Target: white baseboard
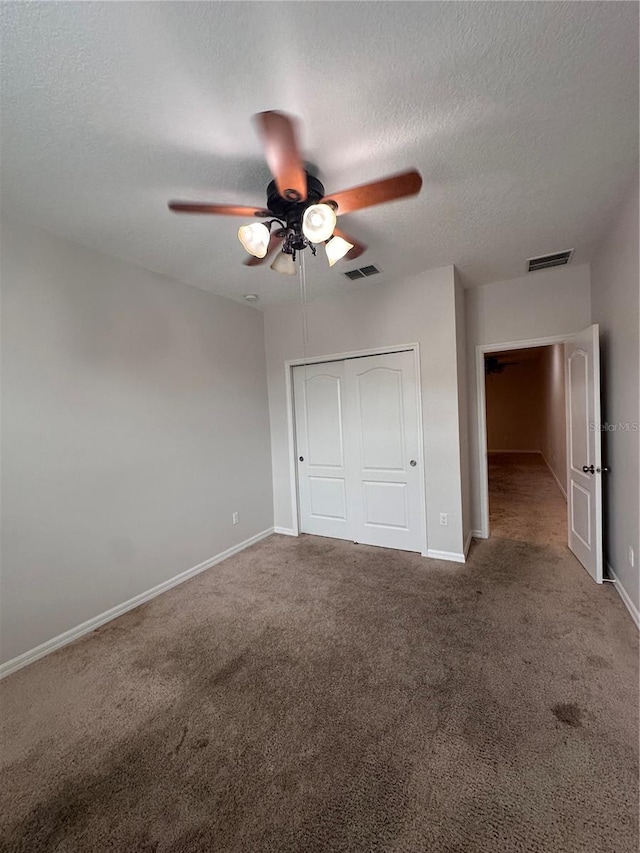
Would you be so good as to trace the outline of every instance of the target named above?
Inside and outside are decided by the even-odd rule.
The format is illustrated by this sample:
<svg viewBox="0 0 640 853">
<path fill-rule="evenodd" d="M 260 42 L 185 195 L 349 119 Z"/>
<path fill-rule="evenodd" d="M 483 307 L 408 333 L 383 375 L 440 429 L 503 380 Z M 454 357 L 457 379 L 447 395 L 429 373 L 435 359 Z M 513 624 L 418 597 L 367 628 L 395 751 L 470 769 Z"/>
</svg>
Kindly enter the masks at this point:
<svg viewBox="0 0 640 853">
<path fill-rule="evenodd" d="M 428 549 L 426 553 L 426 557 L 433 559 L 463 563 L 466 561 L 465 554 L 458 552 L 451 552 Z"/>
<path fill-rule="evenodd" d="M 633 602 L 631 598 L 610 565 L 607 562 L 607 570 L 610 576 L 615 582 L 614 587 L 618 593 L 629 612 L 637 628 L 640 630 L 640 612 Z"/>
<path fill-rule="evenodd" d="M 0 665 L 0 680 L 60 648 L 89 633 L 101 626 L 193 577 L 269 536 L 274 532 L 272 527 L 257 534 L 207 560 L 108 610 L 14 658 Z"/>
<path fill-rule="evenodd" d="M 275 526 L 273 530 L 274 533 L 282 535 L 290 536 L 294 537 L 298 535 L 292 528 L 279 527 Z"/>
<path fill-rule="evenodd" d="M 556 482 L 566 502 L 568 500 L 566 491 L 558 477 L 549 462 L 542 450 L 541 453 L 542 457 L 549 470 Z"/>
<path fill-rule="evenodd" d="M 484 535 L 481 529 L 475 529 L 471 531 L 471 534 L 473 538 L 486 539 L 489 537 L 485 535 Z"/>
</svg>

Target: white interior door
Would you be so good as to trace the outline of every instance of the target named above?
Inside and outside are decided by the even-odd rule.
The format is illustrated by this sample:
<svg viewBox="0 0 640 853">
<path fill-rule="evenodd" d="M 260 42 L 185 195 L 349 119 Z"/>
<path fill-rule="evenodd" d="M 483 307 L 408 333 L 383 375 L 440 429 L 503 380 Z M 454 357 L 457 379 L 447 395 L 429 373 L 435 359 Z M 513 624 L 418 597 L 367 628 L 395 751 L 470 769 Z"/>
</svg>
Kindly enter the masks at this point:
<svg viewBox="0 0 640 853">
<path fill-rule="evenodd" d="M 345 384 L 347 391 L 346 413 L 348 428 L 346 432 L 347 496 L 351 539 L 361 543 L 420 552 L 424 544 L 422 523 L 419 453 L 418 404 L 414 354 L 410 351 L 389 354 L 353 359 L 345 363 Z"/>
<path fill-rule="evenodd" d="M 423 551 L 425 524 L 421 491 L 420 438 L 416 368 L 412 351 L 295 367 L 293 373 L 300 524 L 301 532 L 412 551 Z"/>
<path fill-rule="evenodd" d="M 296 438 L 301 532 L 343 539 L 350 538 L 347 521 L 347 506 L 344 435 L 344 360 L 326 363 L 294 367 L 293 374 Z"/>
<path fill-rule="evenodd" d="M 567 400 L 568 542 L 570 548 L 598 584 L 602 582 L 602 490 L 600 413 L 600 370 L 598 325 L 593 325 L 574 336 L 565 348 Z"/>
</svg>

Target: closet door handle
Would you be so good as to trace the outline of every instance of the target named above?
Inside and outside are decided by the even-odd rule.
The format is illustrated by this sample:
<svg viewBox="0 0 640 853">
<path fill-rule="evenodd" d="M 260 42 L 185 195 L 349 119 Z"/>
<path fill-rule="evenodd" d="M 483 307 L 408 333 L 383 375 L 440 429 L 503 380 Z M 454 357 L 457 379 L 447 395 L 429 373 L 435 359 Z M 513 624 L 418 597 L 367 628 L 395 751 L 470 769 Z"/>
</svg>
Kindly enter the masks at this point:
<svg viewBox="0 0 640 853">
<path fill-rule="evenodd" d="M 416 460 L 411 459 L 409 464 L 410 464 L 411 467 L 416 467 L 417 463 Z"/>
</svg>

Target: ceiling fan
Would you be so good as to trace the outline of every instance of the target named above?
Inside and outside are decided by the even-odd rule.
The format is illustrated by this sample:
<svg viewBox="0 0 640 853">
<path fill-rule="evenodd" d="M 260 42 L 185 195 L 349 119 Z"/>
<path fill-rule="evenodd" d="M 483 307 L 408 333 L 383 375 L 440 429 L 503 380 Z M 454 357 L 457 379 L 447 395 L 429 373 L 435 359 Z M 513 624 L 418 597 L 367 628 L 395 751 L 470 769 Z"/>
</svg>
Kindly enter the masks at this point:
<svg viewBox="0 0 640 853">
<path fill-rule="evenodd" d="M 259 265 L 280 248 L 270 269 L 285 274 L 296 274 L 296 255 L 308 247 L 315 256 L 317 244 L 324 243 L 330 267 L 342 258 L 354 259 L 363 253 L 366 246 L 337 227 L 337 216 L 419 193 L 423 181 L 418 171 L 412 169 L 383 179 L 327 195 L 322 183 L 304 169 L 298 148 L 295 119 L 281 112 L 267 111 L 256 114 L 255 120 L 268 166 L 274 178 L 267 187 L 267 203 L 265 207 L 176 201 L 170 201 L 168 205 L 173 212 L 248 217 L 257 217 L 268 221 L 240 226 L 238 233 L 239 240 L 251 256 L 244 263 L 249 266 Z"/>
</svg>

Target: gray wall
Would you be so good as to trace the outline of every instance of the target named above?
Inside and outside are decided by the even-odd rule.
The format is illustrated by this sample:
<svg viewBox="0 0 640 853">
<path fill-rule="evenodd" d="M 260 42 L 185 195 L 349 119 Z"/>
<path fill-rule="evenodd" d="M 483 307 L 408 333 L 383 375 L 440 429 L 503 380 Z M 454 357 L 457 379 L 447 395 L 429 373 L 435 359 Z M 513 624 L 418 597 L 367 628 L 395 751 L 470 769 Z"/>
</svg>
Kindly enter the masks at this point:
<svg viewBox="0 0 640 853">
<path fill-rule="evenodd" d="M 268 373 L 274 481 L 275 527 L 291 529 L 293 521 L 291 494 L 291 455 L 288 441 L 285 361 L 306 356 L 321 356 L 418 342 L 420 346 L 426 491 L 428 549 L 461 555 L 464 543 L 463 525 L 460 420 L 457 374 L 457 352 L 454 269 L 450 266 L 428 271 L 394 284 L 375 284 L 340 297 L 331 297 L 311 302 L 306 309 L 307 331 L 306 354 L 303 342 L 303 315 L 300 305 L 292 304 L 270 308 L 265 313 L 265 333 Z M 449 515 L 448 527 L 438 524 L 441 511 Z"/>
<path fill-rule="evenodd" d="M 472 525 L 475 531 L 481 528 L 480 469 L 480 455 L 487 451 L 478 444 L 478 418 L 476 384 L 476 346 L 484 344 L 500 344 L 566 334 L 579 331 L 587 327 L 591 320 L 590 271 L 588 263 L 532 273 L 521 278 L 468 289 L 465 294 L 470 433 L 470 464 L 472 495 Z"/>
<path fill-rule="evenodd" d="M 543 349 L 543 367 L 544 371 L 543 394 L 543 413 L 542 452 L 548 465 L 554 474 L 565 497 L 567 497 L 566 414 L 564 344 L 557 344 Z"/>
<path fill-rule="evenodd" d="M 273 526 L 269 429 L 262 313 L 8 220 L 3 224 L 1 272 L 3 298 L 2 335 L 2 661 L 7 660 Z M 232 527 L 231 512 L 240 512 L 240 524 Z"/>
<path fill-rule="evenodd" d="M 600 324 L 601 345 L 602 419 L 617 428 L 602 432 L 604 462 L 613 470 L 604 479 L 605 525 L 605 556 L 636 608 L 640 607 L 639 571 L 640 547 L 639 473 L 640 469 L 639 432 L 620 428 L 618 424 L 636 425 L 640 422 L 639 403 L 639 347 L 640 331 L 639 308 L 639 244 L 638 187 L 636 181 L 630 189 L 628 201 L 620 210 L 609 232 L 597 250 L 592 263 L 591 288 L 593 322 Z M 635 550 L 635 567 L 631 566 L 628 559 L 629 545 Z"/>
<path fill-rule="evenodd" d="M 458 399 L 460 446 L 460 455 L 463 531 L 465 545 L 471 534 L 472 529 L 471 516 L 471 480 L 470 469 L 468 405 L 469 395 L 467 384 L 467 365 L 464 288 L 457 272 L 454 267 L 455 285 L 456 360 Z"/>
</svg>

